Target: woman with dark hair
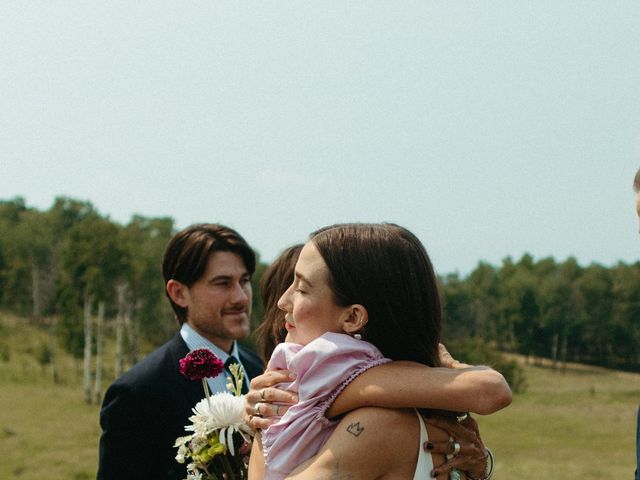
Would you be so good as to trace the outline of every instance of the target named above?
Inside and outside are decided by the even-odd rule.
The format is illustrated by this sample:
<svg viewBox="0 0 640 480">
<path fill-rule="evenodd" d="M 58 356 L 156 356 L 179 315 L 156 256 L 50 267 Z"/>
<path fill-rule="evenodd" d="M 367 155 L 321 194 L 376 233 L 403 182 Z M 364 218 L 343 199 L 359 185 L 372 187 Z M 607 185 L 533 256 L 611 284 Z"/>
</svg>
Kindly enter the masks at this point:
<svg viewBox="0 0 640 480">
<path fill-rule="evenodd" d="M 304 244 L 297 244 L 286 249 L 279 256 L 264 272 L 260 280 L 259 291 L 264 309 L 264 313 L 262 321 L 255 331 L 256 347 L 263 361 L 267 363 L 277 344 L 284 341 L 287 334 L 284 323 L 284 312 L 278 308 L 277 303 L 281 296 L 293 281 L 294 268 Z"/>
<path fill-rule="evenodd" d="M 371 433 L 363 435 L 365 422 L 381 425 L 392 416 L 392 427 L 405 425 L 406 429 L 394 429 L 401 445 L 415 443 L 427 433 L 422 422 L 416 422 L 415 413 L 357 410 L 361 420 L 346 427 L 346 438 L 340 428 L 331 434 L 339 422 L 327 420 L 336 414 L 331 412 L 341 391 L 354 378 L 370 367 L 392 360 L 406 360 L 433 367 L 440 365 L 438 344 L 440 332 L 441 310 L 435 275 L 425 249 L 415 236 L 402 227 L 386 224 L 349 224 L 330 227 L 315 232 L 300 254 L 293 283 L 280 300 L 279 305 L 286 315 L 287 343 L 277 347 L 270 364 L 295 369 L 300 377 L 289 387 L 300 392 L 300 402 L 264 433 L 268 468 L 266 478 L 284 478 L 295 467 L 318 452 L 325 442 L 325 446 L 317 457 L 304 464 L 300 478 L 321 478 L 337 465 L 351 466 L 353 473 L 364 478 L 383 477 L 385 472 L 392 478 L 426 477 L 418 468 L 431 470 L 431 455 L 418 456 L 417 449 L 406 449 L 404 454 L 395 453 L 379 465 L 371 459 L 354 456 L 358 446 L 368 445 L 365 454 L 375 447 Z M 500 374 L 481 367 L 462 369 L 460 375 L 431 375 L 435 369 L 404 362 L 394 362 L 385 365 L 403 372 L 404 385 L 392 400 L 380 399 L 379 405 L 398 407 L 406 406 L 446 408 L 460 410 L 479 406 L 459 394 L 478 394 L 477 383 L 501 383 L 499 398 L 491 400 L 494 410 L 510 403 L 510 391 Z M 257 441 L 250 471 L 252 478 L 262 478 L 260 446 Z M 257 389 L 252 383 L 254 399 L 258 394 L 263 402 L 277 397 L 275 389 Z M 276 409 L 271 413 L 282 414 L 278 405 L 259 403 L 252 406 L 256 414 L 267 415 L 267 409 Z M 429 427 L 431 437 L 440 438 L 439 444 L 449 444 L 442 431 Z M 368 403 L 351 404 L 347 400 L 335 413 L 339 413 Z M 414 381 L 434 380 L 431 385 L 422 383 L 416 399 Z M 397 385 L 397 381 L 387 382 L 373 389 Z M 436 396 L 421 391 L 432 389 L 441 390 Z M 357 445 L 348 445 L 351 440 L 362 436 Z M 442 350 L 441 355 L 451 364 L 452 360 Z M 390 435 L 382 435 L 382 441 L 387 442 Z M 474 478 L 484 478 L 482 465 L 482 472 Z M 355 340 L 344 333 L 363 339 Z M 376 404 L 376 393 L 370 399 Z M 456 451 L 462 447 L 455 442 Z"/>
</svg>

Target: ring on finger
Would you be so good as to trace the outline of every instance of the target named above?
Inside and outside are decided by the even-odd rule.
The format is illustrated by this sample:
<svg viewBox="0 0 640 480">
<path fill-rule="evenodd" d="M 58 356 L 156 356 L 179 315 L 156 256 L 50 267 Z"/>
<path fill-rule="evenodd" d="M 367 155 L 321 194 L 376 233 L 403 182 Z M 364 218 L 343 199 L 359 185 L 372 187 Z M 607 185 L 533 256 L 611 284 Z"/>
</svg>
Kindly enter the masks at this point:
<svg viewBox="0 0 640 480">
<path fill-rule="evenodd" d="M 266 401 L 265 394 L 265 388 L 264 388 L 260 390 L 260 397 L 263 402 Z"/>
<path fill-rule="evenodd" d="M 280 405 L 277 405 L 276 408 L 276 416 L 280 416 L 279 411 Z"/>
<path fill-rule="evenodd" d="M 255 416 L 262 416 L 260 411 L 261 403 L 259 402 L 255 404 L 254 408 L 254 412 Z"/>
<path fill-rule="evenodd" d="M 458 442 L 454 442 L 452 443 L 453 449 L 452 456 L 455 456 L 459 454 L 461 448 L 459 443 Z"/>
<path fill-rule="evenodd" d="M 457 416 L 457 420 L 460 424 L 462 422 L 468 418 L 468 414 L 469 413 L 465 412 L 462 414 Z"/>
</svg>

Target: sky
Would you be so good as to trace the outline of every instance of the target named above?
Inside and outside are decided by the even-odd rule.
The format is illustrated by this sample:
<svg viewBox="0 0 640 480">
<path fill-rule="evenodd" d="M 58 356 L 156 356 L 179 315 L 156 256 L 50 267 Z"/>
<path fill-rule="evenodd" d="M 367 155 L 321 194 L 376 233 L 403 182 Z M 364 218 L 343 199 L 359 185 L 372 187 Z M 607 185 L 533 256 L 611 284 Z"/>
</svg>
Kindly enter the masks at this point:
<svg viewBox="0 0 640 480">
<path fill-rule="evenodd" d="M 0 1 L 0 200 L 22 196 L 30 207 L 47 210 L 58 195 L 90 201 L 101 214 L 125 225 L 133 215 L 172 217 L 178 229 L 197 222 L 219 222 L 237 229 L 267 262 L 273 260 L 284 247 L 303 241 L 313 229 L 339 222 L 394 222 L 409 228 L 423 241 L 438 272 L 467 274 L 482 260 L 498 266 L 507 255 L 518 260 L 526 251 L 538 259 L 551 256 L 560 261 L 574 255 L 582 265 L 640 260 L 640 242 L 632 182 L 640 156 L 640 1 L 322 1 L 107 1 Z"/>
</svg>

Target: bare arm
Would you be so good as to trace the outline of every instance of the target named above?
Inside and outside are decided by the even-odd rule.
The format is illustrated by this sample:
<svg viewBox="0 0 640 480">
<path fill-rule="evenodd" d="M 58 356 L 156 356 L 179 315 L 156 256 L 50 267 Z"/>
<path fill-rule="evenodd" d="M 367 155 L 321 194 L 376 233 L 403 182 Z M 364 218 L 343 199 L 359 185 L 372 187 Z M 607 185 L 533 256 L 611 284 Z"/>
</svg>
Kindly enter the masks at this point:
<svg viewBox="0 0 640 480">
<path fill-rule="evenodd" d="M 457 366 L 432 368 L 413 362 L 395 361 L 368 370 L 354 380 L 337 398 L 327 413 L 328 418 L 337 416 L 356 408 L 364 406 L 374 406 L 393 408 L 417 407 L 476 413 L 486 415 L 502 409 L 511 403 L 511 391 L 503 376 L 493 369 L 483 366 L 466 366 L 461 364 Z"/>
<path fill-rule="evenodd" d="M 395 361 L 369 369 L 358 377 L 341 392 L 328 411 L 327 416 L 332 418 L 359 407 L 374 406 L 393 408 L 426 408 L 475 413 L 484 415 L 493 413 L 509 405 L 512 399 L 511 391 L 504 377 L 496 371 L 487 366 L 470 366 L 459 362 L 452 357 L 443 345 L 440 345 L 439 356 L 442 367 L 435 368 L 409 361 Z M 292 380 L 287 371 L 269 371 L 251 380 L 251 391 L 246 395 L 247 407 L 247 421 L 255 428 L 267 428 L 273 421 L 273 416 L 281 416 L 291 404 L 298 402 L 295 394 L 273 388 L 276 384 Z M 254 416 L 256 403 L 260 403 L 260 416 Z"/>
<path fill-rule="evenodd" d="M 265 465 L 260 432 L 258 432 L 254 437 L 250 456 L 248 472 L 248 480 L 262 480 L 264 476 Z"/>
</svg>

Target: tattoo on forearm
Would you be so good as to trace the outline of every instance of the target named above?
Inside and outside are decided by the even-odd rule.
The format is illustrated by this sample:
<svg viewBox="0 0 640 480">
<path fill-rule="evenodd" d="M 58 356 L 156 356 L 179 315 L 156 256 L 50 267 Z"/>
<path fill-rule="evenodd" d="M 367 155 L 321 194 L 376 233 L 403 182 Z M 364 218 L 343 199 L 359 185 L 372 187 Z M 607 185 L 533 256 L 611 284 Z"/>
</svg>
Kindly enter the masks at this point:
<svg viewBox="0 0 640 480">
<path fill-rule="evenodd" d="M 354 422 L 349 425 L 346 430 L 349 433 L 356 437 L 357 437 L 364 431 L 364 427 L 360 426 L 360 422 Z"/>
</svg>

